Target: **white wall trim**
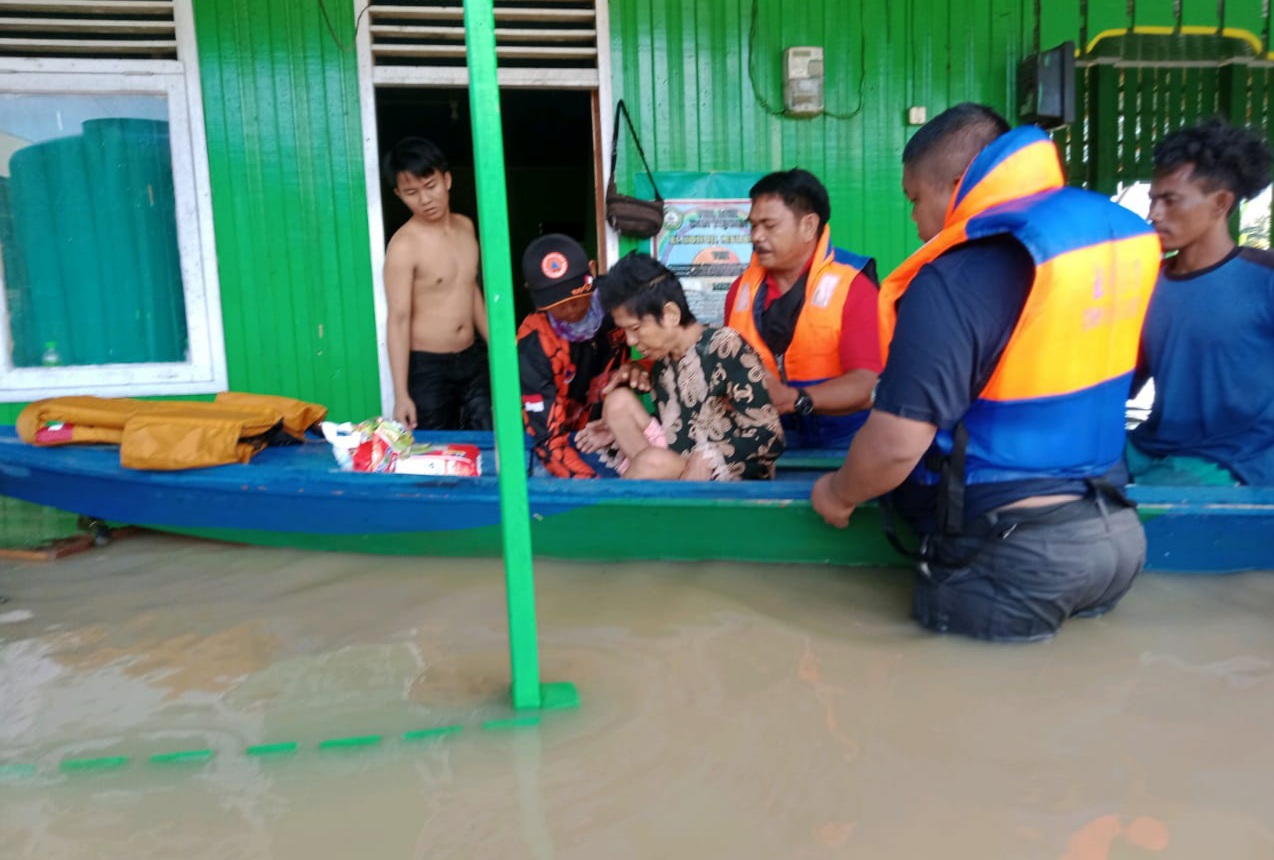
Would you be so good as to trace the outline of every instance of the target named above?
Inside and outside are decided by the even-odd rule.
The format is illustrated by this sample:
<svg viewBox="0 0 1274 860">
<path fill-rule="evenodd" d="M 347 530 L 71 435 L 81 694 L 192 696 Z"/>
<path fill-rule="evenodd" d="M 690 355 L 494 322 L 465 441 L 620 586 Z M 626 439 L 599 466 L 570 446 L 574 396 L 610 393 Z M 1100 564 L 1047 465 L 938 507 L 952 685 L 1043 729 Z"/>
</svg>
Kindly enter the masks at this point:
<svg viewBox="0 0 1274 860">
<path fill-rule="evenodd" d="M 379 170 L 381 143 L 378 139 L 375 95 L 377 87 L 468 87 L 468 68 L 460 67 L 395 66 L 374 66 L 369 27 L 359 27 L 356 36 L 361 121 L 362 126 L 374 303 L 382 414 L 391 416 L 394 405 L 393 381 L 388 359 L 386 336 L 387 312 L 383 281 L 385 246 L 382 187 Z M 500 88 L 565 89 L 597 90 L 599 94 L 603 168 L 603 177 L 609 169 L 610 145 L 613 105 L 610 68 L 609 0 L 596 0 L 597 69 L 497 69 Z M 617 234 L 607 225 L 605 241 L 606 260 L 612 263 L 618 259 L 619 243 Z M 352 0 L 356 22 L 371 0 Z"/>
<path fill-rule="evenodd" d="M 356 33 L 356 45 L 368 223 L 371 248 L 370 256 L 380 389 L 381 415 L 393 416 L 394 402 L 393 380 L 388 357 L 386 334 L 388 313 L 383 280 L 383 269 L 386 243 L 384 232 L 382 186 L 379 167 L 380 157 L 376 111 L 375 84 L 369 27 L 359 27 Z M 355 21 L 359 21 L 370 0 L 353 0 Z"/>
<path fill-rule="evenodd" d="M 569 89 L 593 90 L 598 88 L 600 73 L 591 69 L 564 69 L 500 68 L 496 70 L 500 88 Z M 375 86 L 408 87 L 453 87 L 460 88 L 468 86 L 468 72 L 466 67 L 440 66 L 378 66 L 372 71 Z"/>
<path fill-rule="evenodd" d="M 613 83 L 609 15 L 609 0 L 595 0 L 595 8 L 597 39 L 597 67 L 599 111 L 603 183 L 609 181 L 609 176 L 615 100 Z M 620 248 L 618 234 L 606 223 L 605 228 L 605 263 L 607 267 L 618 261 Z M 604 183 L 598 195 L 604 206 L 605 188 Z"/>
<path fill-rule="evenodd" d="M 185 69 L 187 131 L 191 162 L 194 173 L 193 214 L 200 257 L 200 274 L 204 295 L 204 322 L 211 351 L 209 359 L 215 391 L 228 389 L 228 376 L 213 209 L 204 107 L 193 10 L 193 0 L 174 0 L 174 15 L 178 44 L 178 54 Z M 182 219 L 179 214 L 178 220 L 179 230 Z"/>
<path fill-rule="evenodd" d="M 0 72 L 39 73 L 52 72 L 63 73 L 116 74 L 136 74 L 141 75 L 164 74 L 183 74 L 183 62 L 176 60 L 159 60 L 66 58 L 0 57 Z M 179 50 L 182 51 L 181 28 L 181 16 L 178 16 Z M 187 5 L 191 0 L 178 0 Z M 193 41 L 193 27 L 189 35 Z"/>
</svg>

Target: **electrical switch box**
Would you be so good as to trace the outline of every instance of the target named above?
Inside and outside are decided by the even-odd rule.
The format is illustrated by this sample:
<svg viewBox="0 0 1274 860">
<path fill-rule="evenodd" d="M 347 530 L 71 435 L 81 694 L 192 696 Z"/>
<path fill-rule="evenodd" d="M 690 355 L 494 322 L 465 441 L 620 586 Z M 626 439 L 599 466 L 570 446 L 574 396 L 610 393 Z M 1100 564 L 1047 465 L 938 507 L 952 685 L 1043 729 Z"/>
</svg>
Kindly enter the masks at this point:
<svg viewBox="0 0 1274 860">
<path fill-rule="evenodd" d="M 787 114 L 798 116 L 815 116 L 824 112 L 824 53 L 822 47 L 791 47 L 784 51 L 784 101 Z"/>
</svg>

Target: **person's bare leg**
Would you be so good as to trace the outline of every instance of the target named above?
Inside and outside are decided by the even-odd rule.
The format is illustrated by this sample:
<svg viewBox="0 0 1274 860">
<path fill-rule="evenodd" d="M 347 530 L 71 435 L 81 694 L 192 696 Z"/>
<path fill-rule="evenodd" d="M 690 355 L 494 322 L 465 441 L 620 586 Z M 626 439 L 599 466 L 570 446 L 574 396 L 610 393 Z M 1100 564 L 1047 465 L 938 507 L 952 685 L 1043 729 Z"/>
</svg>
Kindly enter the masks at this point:
<svg viewBox="0 0 1274 860">
<path fill-rule="evenodd" d="M 653 419 L 636 395 L 627 387 L 617 389 L 606 396 L 603 405 L 603 419 L 614 436 L 616 447 L 631 461 L 635 461 L 638 455 L 652 446 L 645 436 L 645 429 Z"/>
<path fill-rule="evenodd" d="M 630 465 L 623 475 L 623 479 L 650 480 L 680 480 L 687 463 L 679 454 L 667 449 L 649 446 L 635 457 L 631 459 Z"/>
</svg>

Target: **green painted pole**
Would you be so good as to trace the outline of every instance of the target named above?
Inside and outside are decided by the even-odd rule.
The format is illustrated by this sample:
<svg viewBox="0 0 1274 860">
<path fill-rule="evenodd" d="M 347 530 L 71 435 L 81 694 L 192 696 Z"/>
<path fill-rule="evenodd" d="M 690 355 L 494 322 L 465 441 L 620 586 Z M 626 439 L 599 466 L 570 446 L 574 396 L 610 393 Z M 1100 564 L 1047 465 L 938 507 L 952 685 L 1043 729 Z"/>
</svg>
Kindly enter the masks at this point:
<svg viewBox="0 0 1274 860">
<path fill-rule="evenodd" d="M 489 343 L 496 449 L 499 460 L 499 481 L 509 632 L 513 707 L 521 710 L 541 707 L 535 597 L 517 353 L 501 114 L 497 67 L 493 0 L 464 0 L 464 14 L 482 261 L 489 330 Z"/>
</svg>

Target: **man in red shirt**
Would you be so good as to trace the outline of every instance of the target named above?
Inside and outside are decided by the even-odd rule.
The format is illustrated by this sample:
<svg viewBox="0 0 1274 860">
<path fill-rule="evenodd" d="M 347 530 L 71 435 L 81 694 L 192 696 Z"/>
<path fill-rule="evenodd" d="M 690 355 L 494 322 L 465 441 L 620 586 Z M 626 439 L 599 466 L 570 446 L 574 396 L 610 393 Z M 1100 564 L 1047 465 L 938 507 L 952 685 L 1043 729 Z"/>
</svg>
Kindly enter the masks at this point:
<svg viewBox="0 0 1274 860">
<path fill-rule="evenodd" d="M 768 174 L 752 187 L 750 221 L 754 253 L 750 266 L 731 287 L 726 299 L 725 324 L 739 331 L 761 356 L 767 368 L 767 389 L 782 418 L 788 448 L 846 448 L 868 414 L 881 364 L 877 310 L 878 284 L 874 260 L 830 245 L 830 202 L 826 189 L 815 176 L 802 168 Z"/>
</svg>

